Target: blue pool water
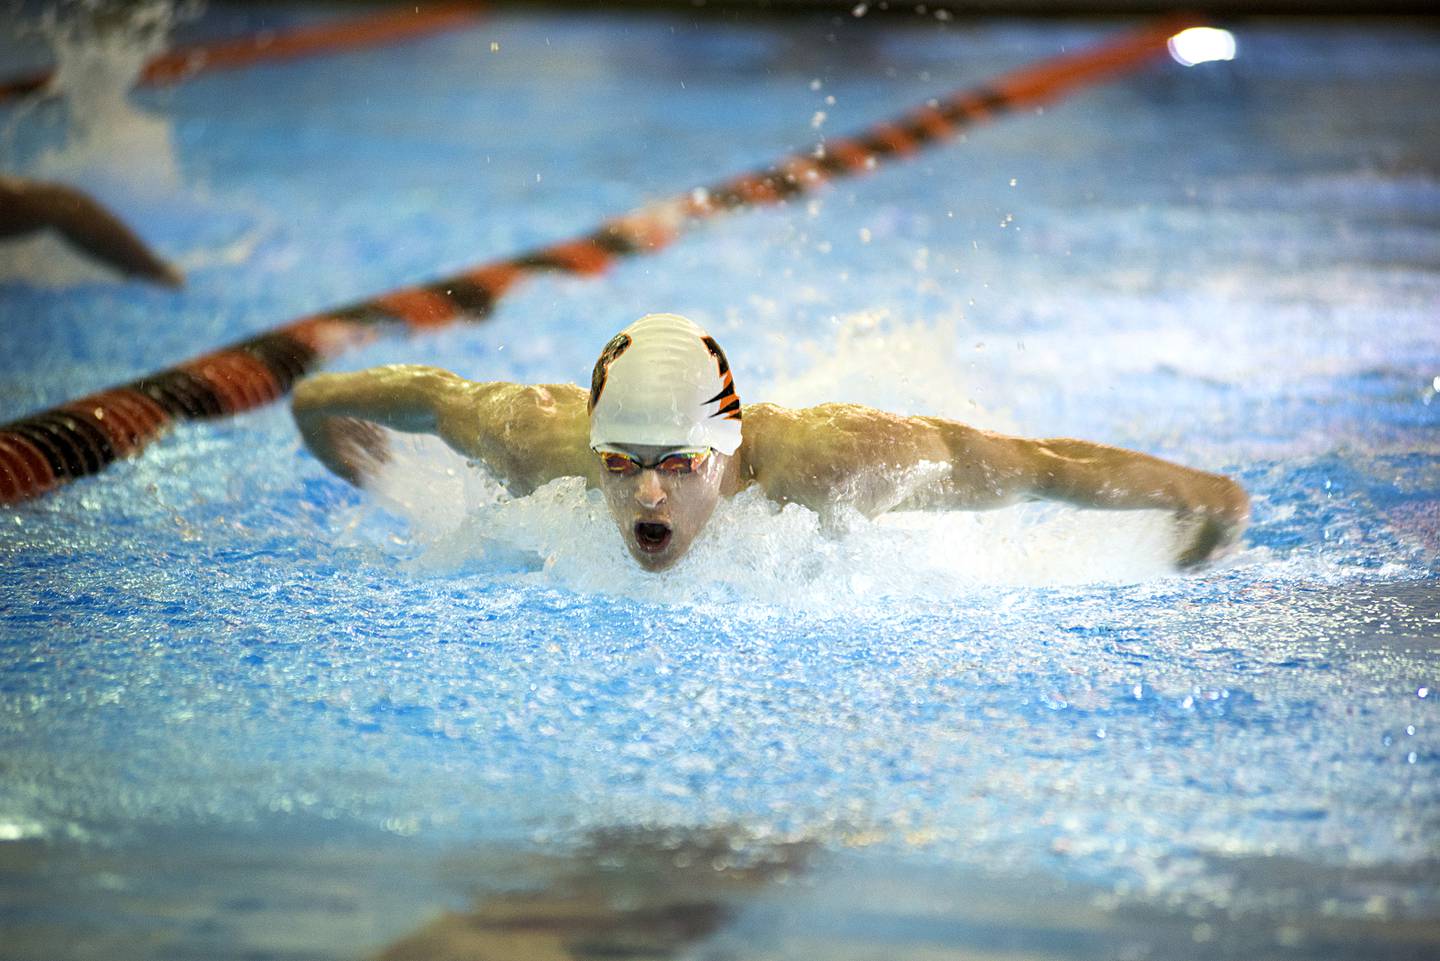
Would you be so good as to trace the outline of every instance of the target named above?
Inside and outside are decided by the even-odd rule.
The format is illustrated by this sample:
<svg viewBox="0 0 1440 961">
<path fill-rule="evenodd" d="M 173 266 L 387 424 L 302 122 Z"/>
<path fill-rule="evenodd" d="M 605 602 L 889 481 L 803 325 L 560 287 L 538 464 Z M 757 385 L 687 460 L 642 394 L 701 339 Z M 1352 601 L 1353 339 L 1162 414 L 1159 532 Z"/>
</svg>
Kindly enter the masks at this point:
<svg viewBox="0 0 1440 961">
<path fill-rule="evenodd" d="M 724 507 L 688 560 L 658 578 L 633 568 L 598 500 L 566 481 L 513 501 L 442 449 L 410 442 L 370 492 L 347 489 L 302 451 L 283 405 L 226 422 L 183 426 L 140 457 L 37 502 L 0 511 L 0 928 L 12 957 L 350 957 L 371 954 L 486 898 L 647 877 L 660 850 L 674 885 L 739 906 L 689 948 L 700 957 L 902 957 L 940 948 L 986 957 L 1431 957 L 1440 938 L 1440 600 L 1440 113 L 1440 37 L 1405 24 L 1240 24 L 1234 63 L 1148 69 L 785 208 L 734 215 L 597 279 L 537 279 L 508 297 L 487 323 L 370 345 L 333 366 L 430 362 L 478 379 L 582 381 L 607 337 L 643 311 L 677 310 L 707 326 L 726 347 L 746 401 L 852 400 L 1038 436 L 1073 434 L 1236 475 L 1255 498 L 1243 548 L 1199 574 L 1171 574 L 1167 519 L 1029 507 L 983 515 L 903 516 L 822 533 L 813 515 L 743 497 Z M 1117 24 L 822 18 L 747 22 L 673 15 L 493 14 L 473 28 L 392 48 L 205 76 L 174 89 L 0 111 L 0 168 L 86 184 L 189 272 L 181 294 L 116 283 L 44 239 L 0 248 L 0 421 L 136 376 L 313 310 L 582 232 L 615 213 L 761 163 L 1032 60 L 1096 40 Z M 782 878 L 684 871 L 717 833 L 730 847 L 716 868 L 778 860 Z M 220 7 L 182 31 L 282 24 L 290 14 Z"/>
</svg>

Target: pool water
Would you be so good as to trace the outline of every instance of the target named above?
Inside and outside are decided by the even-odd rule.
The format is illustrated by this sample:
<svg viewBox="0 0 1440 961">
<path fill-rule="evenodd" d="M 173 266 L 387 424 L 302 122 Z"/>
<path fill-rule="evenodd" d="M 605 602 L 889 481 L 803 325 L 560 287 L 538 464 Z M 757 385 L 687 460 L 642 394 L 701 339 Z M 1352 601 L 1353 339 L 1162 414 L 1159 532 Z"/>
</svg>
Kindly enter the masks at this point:
<svg viewBox="0 0 1440 961">
<path fill-rule="evenodd" d="M 581 382 L 610 334 L 648 310 L 685 312 L 725 344 L 743 400 L 803 404 L 843 399 L 1036 436 L 1082 436 L 1237 476 L 1255 500 L 1243 547 L 1197 574 L 1171 572 L 1175 536 L 1166 517 L 1029 506 L 982 515 L 900 516 L 824 530 L 813 515 L 744 495 L 724 506 L 686 561 L 660 577 L 634 568 L 597 497 L 564 480 L 516 501 L 436 444 L 397 439 L 398 457 L 367 492 L 347 488 L 302 451 L 284 405 L 223 422 L 184 425 L 136 459 L 0 515 L 0 934 L 7 957 L 433 957 L 471 937 L 471 954 L 700 957 L 1423 958 L 1440 946 L 1440 599 L 1440 113 L 1440 39 L 1428 25 L 1289 21 L 1237 25 L 1234 63 L 1155 66 L 782 208 L 735 214 L 596 279 L 536 279 L 507 297 L 487 322 L 370 344 L 331 367 L 434 363 L 478 379 Z M 1118 23 L 494 12 L 470 29 L 383 49 L 202 76 L 173 89 L 0 109 L 0 169 L 82 183 L 131 221 L 190 278 L 180 294 L 115 281 L 45 238 L 0 247 L 0 421 L 139 375 L 312 311 L 586 231 L 611 215 L 739 171 L 1112 31 Z M 199 35 L 349 12 L 216 7 L 178 29 Z"/>
</svg>

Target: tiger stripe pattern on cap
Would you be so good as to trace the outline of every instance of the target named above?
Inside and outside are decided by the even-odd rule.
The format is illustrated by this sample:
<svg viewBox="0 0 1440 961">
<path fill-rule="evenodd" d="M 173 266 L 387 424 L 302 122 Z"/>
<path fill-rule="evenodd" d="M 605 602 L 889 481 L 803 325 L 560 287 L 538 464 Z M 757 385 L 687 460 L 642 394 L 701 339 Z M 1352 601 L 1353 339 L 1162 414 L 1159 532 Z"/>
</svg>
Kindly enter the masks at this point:
<svg viewBox="0 0 1440 961">
<path fill-rule="evenodd" d="M 719 403 L 718 409 L 710 417 L 721 417 L 738 421 L 742 418 L 740 401 L 734 386 L 733 377 L 725 354 L 713 337 L 707 334 L 701 339 L 717 361 L 718 371 L 723 381 L 723 387 L 716 395 L 705 401 L 706 404 Z"/>
<path fill-rule="evenodd" d="M 621 332 L 611 339 L 603 350 L 592 371 L 592 378 L 587 411 L 593 411 L 600 398 L 605 386 L 608 376 L 610 365 L 628 349 L 633 341 L 628 334 Z"/>
</svg>

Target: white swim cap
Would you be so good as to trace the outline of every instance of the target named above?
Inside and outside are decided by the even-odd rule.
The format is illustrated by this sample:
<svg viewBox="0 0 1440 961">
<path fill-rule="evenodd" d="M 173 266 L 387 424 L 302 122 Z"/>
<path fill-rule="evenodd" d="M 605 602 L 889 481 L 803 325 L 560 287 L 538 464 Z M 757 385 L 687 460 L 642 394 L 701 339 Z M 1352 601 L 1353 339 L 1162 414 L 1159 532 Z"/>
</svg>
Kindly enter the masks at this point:
<svg viewBox="0 0 1440 961">
<path fill-rule="evenodd" d="M 638 445 L 680 448 L 712 448 L 729 456 L 741 443 L 741 408 L 726 357 L 714 339 L 688 319 L 674 314 L 648 314 L 622 331 L 605 346 L 594 368 L 589 399 L 591 448 L 609 445 Z"/>
</svg>

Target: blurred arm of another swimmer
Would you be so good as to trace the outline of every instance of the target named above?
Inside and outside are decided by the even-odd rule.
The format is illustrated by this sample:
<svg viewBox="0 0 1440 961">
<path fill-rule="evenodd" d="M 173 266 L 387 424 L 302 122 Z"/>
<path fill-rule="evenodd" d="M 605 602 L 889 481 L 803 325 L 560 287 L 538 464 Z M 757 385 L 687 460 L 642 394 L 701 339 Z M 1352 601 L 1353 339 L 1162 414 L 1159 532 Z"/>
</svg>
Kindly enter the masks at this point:
<svg viewBox="0 0 1440 961">
<path fill-rule="evenodd" d="M 557 477 L 576 476 L 603 490 L 632 555 L 646 568 L 657 571 L 676 561 L 708 519 L 713 500 L 756 484 L 777 503 L 798 503 L 830 518 L 846 508 L 870 517 L 894 510 L 994 509 L 1025 500 L 1047 499 L 1089 508 L 1166 510 L 1175 515 L 1185 542 L 1176 559 L 1180 567 L 1195 566 L 1236 541 L 1248 522 L 1249 499 L 1231 479 L 1131 451 L 1074 439 L 1026 439 L 988 432 L 936 417 L 902 416 L 848 403 L 793 409 L 762 403 L 743 407 L 743 442 L 730 456 L 711 450 L 699 467 L 667 473 L 665 449 L 636 445 L 634 460 L 618 462 L 611 451 L 592 451 L 587 391 L 573 384 L 527 385 L 473 382 L 437 368 L 396 365 L 352 373 L 316 375 L 298 384 L 292 410 L 306 446 L 333 472 L 357 485 L 385 455 L 383 436 L 374 426 L 437 435 L 459 454 L 481 463 L 514 494 L 521 497 Z"/>
<path fill-rule="evenodd" d="M 24 235 L 48 228 L 54 229 L 70 243 L 122 273 L 172 287 L 183 286 L 183 275 L 152 252 L 143 241 L 121 221 L 92 198 L 76 189 L 60 184 L 0 175 L 0 238 Z"/>
</svg>

